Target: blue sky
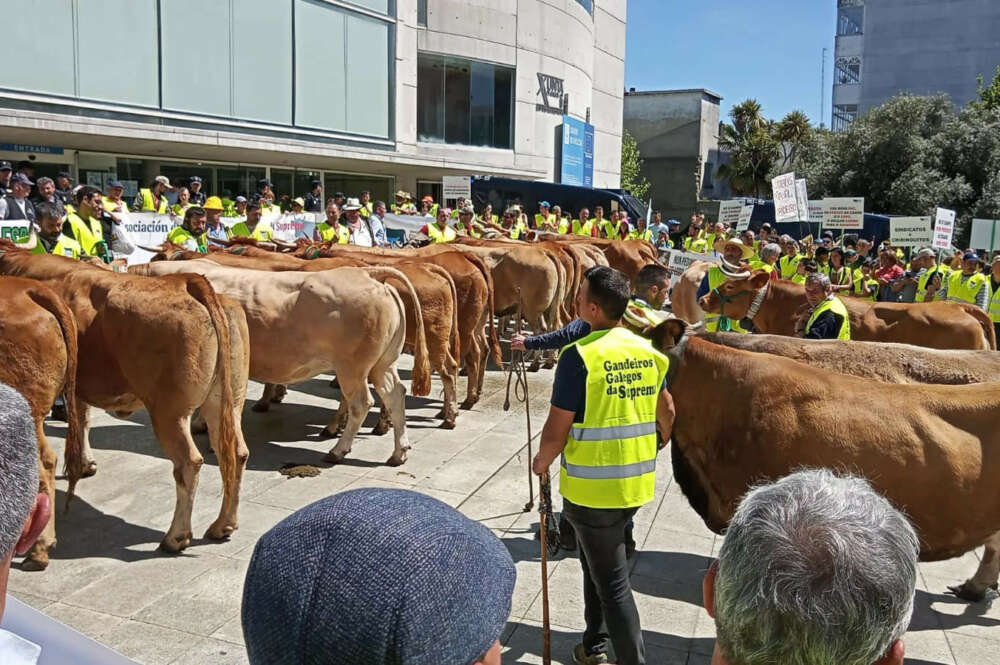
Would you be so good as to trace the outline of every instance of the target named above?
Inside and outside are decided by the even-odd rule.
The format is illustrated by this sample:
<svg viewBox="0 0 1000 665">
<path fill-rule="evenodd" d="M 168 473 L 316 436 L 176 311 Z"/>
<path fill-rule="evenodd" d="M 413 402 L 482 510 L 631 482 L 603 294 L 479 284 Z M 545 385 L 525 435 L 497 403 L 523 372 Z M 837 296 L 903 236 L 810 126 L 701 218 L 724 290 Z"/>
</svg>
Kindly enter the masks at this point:
<svg viewBox="0 0 1000 665">
<path fill-rule="evenodd" d="M 815 124 L 820 112 L 822 47 L 828 47 L 824 85 L 824 122 L 829 126 L 830 104 L 836 12 L 836 0 L 628 0 L 625 87 L 639 90 L 709 88 L 723 97 L 721 110 L 724 120 L 733 105 L 753 96 L 761 103 L 765 116 L 778 120 L 791 110 L 803 110 Z"/>
</svg>

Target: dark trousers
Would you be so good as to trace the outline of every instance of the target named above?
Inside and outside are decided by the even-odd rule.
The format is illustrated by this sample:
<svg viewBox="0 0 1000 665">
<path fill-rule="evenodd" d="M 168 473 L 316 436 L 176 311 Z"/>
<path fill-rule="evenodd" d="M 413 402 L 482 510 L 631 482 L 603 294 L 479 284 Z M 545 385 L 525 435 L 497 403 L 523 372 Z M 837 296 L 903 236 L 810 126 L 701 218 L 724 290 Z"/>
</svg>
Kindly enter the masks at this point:
<svg viewBox="0 0 1000 665">
<path fill-rule="evenodd" d="M 638 612 L 630 586 L 628 565 L 625 548 L 625 530 L 637 509 L 596 509 L 579 506 L 564 499 L 564 514 L 575 530 L 581 564 L 584 572 L 585 630 L 582 642 L 589 654 L 606 653 L 609 640 L 613 644 L 619 665 L 642 665 L 646 662 Z"/>
</svg>

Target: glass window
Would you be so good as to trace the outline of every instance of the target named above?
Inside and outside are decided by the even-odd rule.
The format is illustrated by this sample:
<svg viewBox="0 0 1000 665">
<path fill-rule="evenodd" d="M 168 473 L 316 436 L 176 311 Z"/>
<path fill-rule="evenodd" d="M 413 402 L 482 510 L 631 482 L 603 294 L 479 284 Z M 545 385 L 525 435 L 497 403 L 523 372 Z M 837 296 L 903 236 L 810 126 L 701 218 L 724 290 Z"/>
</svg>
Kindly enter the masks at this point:
<svg viewBox="0 0 1000 665">
<path fill-rule="evenodd" d="M 857 105 L 833 105 L 832 126 L 833 131 L 842 131 L 848 128 L 854 121 L 857 117 L 858 109 Z"/>
<path fill-rule="evenodd" d="M 837 36 L 844 36 L 859 35 L 863 34 L 863 26 L 864 6 L 843 6 L 838 9 L 838 17 Z"/>
<path fill-rule="evenodd" d="M 346 69 L 346 130 L 352 133 L 385 137 L 389 136 L 389 25 L 384 22 L 361 16 L 348 16 L 346 27 L 347 58 Z"/>
<path fill-rule="evenodd" d="M 257 191 L 257 182 L 264 177 L 266 172 L 264 167 L 227 166 L 217 168 L 217 174 L 218 190 L 221 197 L 228 194 L 233 197 L 238 196 L 250 197 L 248 196 Z"/>
<path fill-rule="evenodd" d="M 511 68 L 485 63 L 438 55 L 418 54 L 418 138 L 422 141 L 481 146 L 511 149 L 513 137 L 513 116 L 514 76 Z"/>
<path fill-rule="evenodd" d="M 6 4 L 2 12 L 7 18 L 4 23 L 4 63 L 0 70 L 0 87 L 71 96 L 76 94 L 73 50 L 74 38 L 73 11 L 74 0 L 52 0 L 45 2 L 18 3 L 16 7 Z M 39 31 L 39 26 L 44 26 L 44 38 Z"/>
<path fill-rule="evenodd" d="M 296 196 L 293 194 L 294 180 L 294 170 L 288 169 L 278 169 L 272 168 L 270 172 L 270 179 L 272 182 L 272 190 L 275 195 L 275 202 L 279 204 L 282 210 L 290 210 L 290 200 Z"/>
<path fill-rule="evenodd" d="M 593 0 L 576 0 L 576 2 L 586 9 L 588 13 L 593 13 Z"/>
<path fill-rule="evenodd" d="M 849 58 L 838 58 L 836 61 L 835 83 L 841 85 L 860 84 L 861 66 L 861 61 L 859 57 L 851 57 Z"/>
<path fill-rule="evenodd" d="M 323 180 L 321 171 L 301 170 L 296 170 L 294 177 L 294 197 L 303 197 L 312 190 L 312 180 L 317 179 Z"/>
<path fill-rule="evenodd" d="M 342 0 L 344 1 L 375 12 L 383 14 L 388 14 L 389 8 L 389 0 Z"/>
<path fill-rule="evenodd" d="M 88 38 L 78 50 L 79 96 L 88 99 L 106 100 L 141 106 L 158 107 L 159 101 L 157 13 L 155 0 L 103 0 L 98 3 L 77 2 L 78 35 L 114 35 L 114 52 L 127 55 L 127 66 L 119 68 L 106 49 L 94 46 Z M 66 54 L 64 49 L 55 49 L 57 53 Z M 46 24 L 53 20 L 47 17 Z"/>
<path fill-rule="evenodd" d="M 389 178 L 355 175 L 331 172 L 326 172 L 324 195 L 327 200 L 339 191 L 351 198 L 359 198 L 361 191 L 370 191 L 373 201 L 380 200 L 390 206 L 394 201 L 392 195 L 394 191 L 394 180 Z"/>
<path fill-rule="evenodd" d="M 233 0 L 233 102 L 235 117 L 288 125 L 292 123 L 292 33 L 290 0 Z"/>
<path fill-rule="evenodd" d="M 421 27 L 427 27 L 428 6 L 427 8 L 428 0 L 417 0 L 417 25 Z"/>
<path fill-rule="evenodd" d="M 346 77 L 346 50 L 344 41 L 346 17 L 343 11 L 321 3 L 308 0 L 296 0 L 295 20 L 296 24 L 296 100 L 295 121 L 296 125 L 342 131 L 346 129 L 346 108 L 345 99 Z"/>
<path fill-rule="evenodd" d="M 228 2 L 206 2 L 202 0 L 161 0 L 162 40 L 161 44 L 163 108 L 227 117 L 232 115 L 230 88 L 231 76 L 230 31 L 230 7 Z"/>
</svg>

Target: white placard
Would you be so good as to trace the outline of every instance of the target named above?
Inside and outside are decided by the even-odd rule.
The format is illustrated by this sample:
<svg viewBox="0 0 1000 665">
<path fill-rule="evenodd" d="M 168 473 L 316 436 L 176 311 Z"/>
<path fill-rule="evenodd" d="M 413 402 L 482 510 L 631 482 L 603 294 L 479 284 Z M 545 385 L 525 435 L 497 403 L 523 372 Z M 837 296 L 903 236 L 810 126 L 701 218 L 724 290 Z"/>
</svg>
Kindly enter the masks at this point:
<svg viewBox="0 0 1000 665">
<path fill-rule="evenodd" d="M 956 216 L 955 211 L 941 208 L 937 208 L 936 212 L 934 229 L 932 247 L 938 249 L 950 249 L 954 232 L 954 224 Z"/>
<path fill-rule="evenodd" d="M 973 219 L 970 243 L 971 248 L 976 249 L 985 249 L 991 252 L 1000 248 L 1000 220 Z"/>
<path fill-rule="evenodd" d="M 740 211 L 737 223 L 736 230 L 740 232 L 748 230 L 754 209 L 754 204 L 743 205 Z"/>
<path fill-rule="evenodd" d="M 134 244 L 149 247 L 157 247 L 165 241 L 170 231 L 181 222 L 181 217 L 147 212 L 130 213 L 124 225 Z M 261 222 L 270 224 L 277 239 L 293 243 L 297 237 L 312 238 L 312 230 L 315 226 L 318 213 L 306 213 L 282 215 L 278 212 L 261 216 Z M 153 255 L 138 247 L 126 257 L 128 265 L 148 263 Z M 245 217 L 221 217 L 222 224 L 230 228 L 236 224 L 245 221 Z"/>
<path fill-rule="evenodd" d="M 929 246 L 933 238 L 932 219 L 929 215 L 922 217 L 895 217 L 890 219 L 890 238 L 892 245 L 902 247 Z"/>
<path fill-rule="evenodd" d="M 449 200 L 455 200 L 459 198 L 463 198 L 467 200 L 471 198 L 471 176 L 442 176 L 442 202 Z"/>
<path fill-rule="evenodd" d="M 798 221 L 809 222 L 811 221 L 809 214 L 807 186 L 807 179 L 798 179 L 795 181 L 796 191 L 796 197 L 798 217 Z"/>
<path fill-rule="evenodd" d="M 808 206 L 809 222 L 816 223 L 822 224 L 824 220 L 823 207 L 823 200 L 812 200 L 808 202 Z"/>
<path fill-rule="evenodd" d="M 823 202 L 823 214 L 822 221 L 824 230 L 831 229 L 864 229 L 864 198 L 825 198 Z"/>
<path fill-rule="evenodd" d="M 695 261 L 703 261 L 719 264 L 720 258 L 707 254 L 703 254 L 673 249 L 667 252 L 667 256 L 665 262 L 671 275 L 671 285 L 675 284 L 681 274 Z"/>
<path fill-rule="evenodd" d="M 16 243 L 20 243 L 29 239 L 31 229 L 30 227 L 31 223 L 27 220 L 0 220 L 0 238 L 8 239 Z M 16 205 L 13 202 L 9 205 Z"/>
<path fill-rule="evenodd" d="M 775 208 L 775 223 L 798 221 L 799 214 L 797 202 L 795 173 L 787 173 L 772 179 L 773 200 Z"/>
<path fill-rule="evenodd" d="M 743 202 L 738 200 L 732 200 L 730 201 L 721 201 L 719 212 L 718 221 L 722 223 L 728 227 L 738 223 L 741 210 L 744 206 Z"/>
</svg>

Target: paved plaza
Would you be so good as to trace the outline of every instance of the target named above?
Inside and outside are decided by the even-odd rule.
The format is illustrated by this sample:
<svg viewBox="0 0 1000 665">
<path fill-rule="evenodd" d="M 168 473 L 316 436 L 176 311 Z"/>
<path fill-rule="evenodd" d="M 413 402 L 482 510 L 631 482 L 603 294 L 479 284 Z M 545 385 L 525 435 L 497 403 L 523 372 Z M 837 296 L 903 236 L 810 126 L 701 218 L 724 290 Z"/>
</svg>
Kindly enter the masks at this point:
<svg viewBox="0 0 1000 665">
<path fill-rule="evenodd" d="M 99 468 L 97 476 L 81 482 L 69 515 L 62 514 L 66 481 L 58 481 L 58 544 L 47 572 L 25 573 L 15 564 L 9 584 L 13 595 L 124 654 L 148 665 L 247 663 L 239 617 L 243 578 L 257 538 L 297 508 L 341 490 L 370 486 L 411 488 L 435 497 L 489 526 L 511 551 L 518 575 L 510 621 L 502 636 L 505 663 L 541 663 L 541 611 L 539 544 L 533 538 L 538 513 L 522 513 L 527 497 L 527 456 L 523 404 L 503 412 L 505 376 L 495 369 L 488 372 L 483 401 L 471 412 L 461 412 L 455 431 L 437 430 L 440 386 L 436 379 L 431 398 L 409 398 L 407 414 L 412 449 L 405 467 L 384 466 L 392 450 L 392 436 L 360 435 L 347 463 L 329 468 L 321 459 L 333 443 L 316 437 L 331 415 L 338 393 L 328 386 L 330 377 L 321 376 L 291 388 L 284 402 L 265 415 L 244 411 L 243 427 L 251 453 L 243 485 L 239 529 L 230 541 L 218 543 L 199 538 L 217 514 L 222 494 L 218 470 L 204 436 L 197 439 L 206 458 L 194 511 L 195 543 L 181 555 L 166 555 L 156 550 L 172 514 L 175 492 L 170 468 L 152 434 L 145 411 L 125 421 L 93 411 L 91 441 Z M 658 469 L 656 499 L 637 513 L 635 534 L 639 547 L 631 578 L 642 620 L 649 664 L 708 665 L 714 638 L 713 622 L 701 607 L 701 580 L 721 542 L 691 509 L 670 475 L 669 450 L 662 452 Z M 960 559 L 921 565 L 914 618 L 906 638 L 908 664 L 973 665 L 1000 664 L 1000 603 L 971 605 L 943 594 L 946 586 L 966 580 L 977 566 L 977 555 L 968 554 Z M 583 618 L 581 569 L 576 557 L 561 552 L 549 566 L 553 663 L 572 663 L 571 649 L 579 639 Z M 530 374 L 531 420 L 536 438 L 545 418 L 552 372 Z M 320 476 L 288 479 L 277 470 L 287 463 L 323 466 Z M 46 429 L 61 456 L 64 425 L 53 421 Z M 249 397 L 258 398 L 263 387 L 252 383 Z M 369 431 L 377 416 L 373 410 L 363 432 Z"/>
</svg>

